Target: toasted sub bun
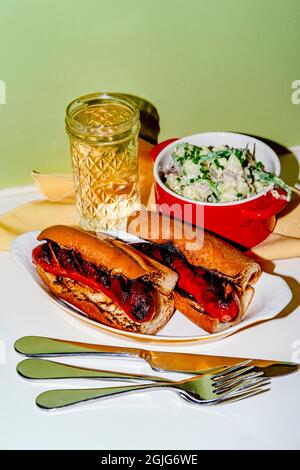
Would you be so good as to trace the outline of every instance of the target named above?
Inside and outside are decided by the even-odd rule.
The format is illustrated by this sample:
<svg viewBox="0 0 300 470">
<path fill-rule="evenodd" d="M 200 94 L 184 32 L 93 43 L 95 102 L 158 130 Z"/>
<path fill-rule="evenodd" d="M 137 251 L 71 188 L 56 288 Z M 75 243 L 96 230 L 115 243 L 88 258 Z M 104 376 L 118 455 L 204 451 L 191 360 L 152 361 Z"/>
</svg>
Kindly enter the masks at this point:
<svg viewBox="0 0 300 470">
<path fill-rule="evenodd" d="M 74 250 L 79 252 L 84 259 L 98 266 L 103 266 L 113 275 L 121 274 L 130 279 L 134 279 L 141 278 L 154 284 L 160 291 L 166 295 L 170 294 L 174 288 L 178 278 L 177 274 L 167 267 L 138 252 L 137 250 L 121 241 L 110 238 L 104 235 L 99 237 L 84 231 L 70 227 L 61 225 L 56 225 L 43 230 L 38 237 L 38 241 L 47 240 L 53 241 L 65 248 Z"/>
<path fill-rule="evenodd" d="M 254 289 L 249 286 L 243 294 L 240 299 L 241 307 L 239 314 L 233 322 L 221 322 L 217 319 L 212 317 L 205 313 L 198 303 L 188 298 L 181 295 L 175 291 L 173 292 L 175 303 L 175 307 L 188 318 L 196 324 L 201 328 L 210 333 L 215 333 L 223 331 L 236 324 L 240 322 L 245 313 L 246 310 L 252 299 L 254 293 Z"/>
<path fill-rule="evenodd" d="M 37 269 L 38 273 L 53 295 L 68 302 L 84 312 L 89 317 L 99 322 L 117 329 L 146 334 L 155 334 L 162 329 L 174 313 L 174 300 L 171 293 L 177 283 L 178 276 L 174 271 L 141 253 L 132 247 L 127 245 L 123 242 L 104 235 L 99 237 L 77 229 L 61 225 L 47 228 L 38 236 L 38 240 L 44 240 L 57 243 L 61 248 L 78 252 L 84 260 L 108 271 L 112 276 L 121 275 L 131 280 L 139 279 L 153 285 L 156 299 L 155 315 L 148 321 L 135 321 L 129 317 L 125 311 L 102 291 L 94 289 L 82 283 L 64 276 L 59 276 L 49 272 L 37 262 Z"/>
<path fill-rule="evenodd" d="M 141 211 L 131 218 L 128 225 L 129 232 L 143 239 L 159 244 L 165 244 L 169 242 L 182 253 L 191 265 L 204 268 L 212 271 L 220 277 L 234 285 L 240 304 L 240 310 L 238 316 L 231 322 L 222 322 L 206 313 L 204 309 L 193 299 L 184 295 L 175 289 L 174 293 L 175 307 L 200 327 L 211 333 L 222 331 L 241 321 L 253 297 L 254 291 L 251 285 L 255 283 L 261 274 L 261 267 L 254 261 L 229 244 L 199 228 L 195 228 L 189 224 L 168 217 L 156 212 Z"/>
<path fill-rule="evenodd" d="M 171 240 L 175 247 L 179 249 L 185 256 L 189 263 L 195 266 L 200 266 L 218 273 L 234 283 L 243 289 L 257 281 L 261 274 L 261 269 L 258 263 L 242 253 L 238 250 L 221 239 L 201 229 L 175 219 L 165 216 L 158 212 L 140 211 L 131 218 L 128 225 L 128 232 L 129 232 L 145 240 L 153 241 L 155 243 L 166 243 Z"/>
<path fill-rule="evenodd" d="M 121 308 L 116 305 L 111 299 L 101 292 L 96 291 L 75 281 L 65 278 L 58 279 L 58 277 L 45 271 L 41 266 L 37 266 L 37 271 L 45 284 L 53 295 L 64 300 L 77 308 L 83 312 L 90 318 L 113 328 L 143 334 L 154 335 L 164 327 L 174 313 L 174 300 L 172 295 L 166 296 L 157 291 L 157 310 L 155 315 L 150 321 L 141 323 L 132 321 Z"/>
</svg>

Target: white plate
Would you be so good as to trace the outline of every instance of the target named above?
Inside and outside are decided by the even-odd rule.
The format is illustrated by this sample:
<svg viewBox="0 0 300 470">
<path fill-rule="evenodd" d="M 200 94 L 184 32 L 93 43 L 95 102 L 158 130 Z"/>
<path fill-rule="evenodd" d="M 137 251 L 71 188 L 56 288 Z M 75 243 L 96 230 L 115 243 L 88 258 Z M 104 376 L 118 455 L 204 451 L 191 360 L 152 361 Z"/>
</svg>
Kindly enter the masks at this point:
<svg viewBox="0 0 300 470">
<path fill-rule="evenodd" d="M 84 313 L 72 306 L 52 296 L 44 285 L 37 273 L 31 257 L 32 249 L 39 243 L 36 238 L 39 232 L 28 232 L 16 238 L 12 245 L 12 254 L 14 261 L 27 272 L 48 297 L 67 313 L 80 320 L 88 323 L 98 329 L 111 333 L 123 336 L 140 341 L 168 343 L 197 342 L 213 342 L 219 340 L 255 323 L 274 318 L 290 301 L 292 297 L 291 291 L 287 284 L 281 277 L 264 273 L 255 286 L 255 293 L 254 298 L 242 321 L 225 331 L 217 333 L 210 334 L 198 327 L 178 311 L 176 311 L 171 319 L 168 323 L 158 335 L 146 335 L 118 330 L 99 323 L 87 317 Z M 122 238 L 127 239 L 126 234 L 122 233 Z M 131 235 L 129 240 L 134 241 Z"/>
</svg>

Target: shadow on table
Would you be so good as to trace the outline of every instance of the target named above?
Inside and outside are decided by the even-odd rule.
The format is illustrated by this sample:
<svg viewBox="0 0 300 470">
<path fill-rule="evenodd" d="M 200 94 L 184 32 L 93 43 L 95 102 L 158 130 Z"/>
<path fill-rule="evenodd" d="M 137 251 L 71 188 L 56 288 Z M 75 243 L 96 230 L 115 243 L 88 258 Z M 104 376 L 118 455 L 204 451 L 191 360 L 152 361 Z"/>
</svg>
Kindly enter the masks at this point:
<svg viewBox="0 0 300 470">
<path fill-rule="evenodd" d="M 292 292 L 293 296 L 290 302 L 275 318 L 283 318 L 287 316 L 293 312 L 300 304 L 300 283 L 294 278 L 290 276 L 286 275 L 278 274 L 274 273 L 275 264 L 271 261 L 260 261 L 260 264 L 263 270 L 264 271 L 270 274 L 282 277 L 287 283 Z"/>
</svg>

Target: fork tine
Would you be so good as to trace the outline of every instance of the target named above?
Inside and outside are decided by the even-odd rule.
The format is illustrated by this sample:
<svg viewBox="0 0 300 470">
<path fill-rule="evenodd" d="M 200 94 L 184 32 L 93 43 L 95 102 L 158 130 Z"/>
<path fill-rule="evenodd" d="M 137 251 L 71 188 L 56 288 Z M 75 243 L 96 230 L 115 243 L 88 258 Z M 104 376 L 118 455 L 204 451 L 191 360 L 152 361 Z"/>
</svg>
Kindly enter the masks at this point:
<svg viewBox="0 0 300 470">
<path fill-rule="evenodd" d="M 250 372 L 250 373 L 235 377 L 229 380 L 221 382 L 221 383 L 218 382 L 213 384 L 214 391 L 218 392 L 217 391 L 231 387 L 237 384 L 246 380 L 254 379 L 258 377 L 260 377 L 264 375 L 264 374 L 263 370 L 259 372 Z"/>
<path fill-rule="evenodd" d="M 267 392 L 271 390 L 270 388 L 265 388 L 259 387 L 252 390 L 237 394 L 229 397 L 225 397 L 221 399 L 216 404 L 215 402 L 216 405 L 223 404 L 229 404 L 238 401 L 248 398 Z"/>
<path fill-rule="evenodd" d="M 182 397 L 189 402 L 195 404 L 209 406 L 231 403 L 237 401 L 263 393 L 270 390 L 270 388 L 265 388 L 270 384 L 270 380 L 266 378 L 262 379 L 261 378 L 261 382 L 257 384 L 248 384 L 248 388 L 235 390 L 230 394 L 226 394 L 217 398 L 210 400 L 200 400 L 193 397 L 182 395 Z"/>
<path fill-rule="evenodd" d="M 232 398 L 230 397 L 241 395 L 239 394 L 249 393 L 259 388 L 259 389 L 267 386 L 271 383 L 269 379 L 261 379 L 261 380 L 256 382 L 256 383 L 249 384 L 243 387 L 241 387 L 231 391 L 230 393 L 224 395 L 224 397 L 225 397 Z"/>
<path fill-rule="evenodd" d="M 225 388 L 222 392 L 218 392 L 217 395 L 221 395 L 220 394 L 229 396 L 246 391 L 246 390 L 249 391 L 257 387 L 260 387 L 265 386 L 270 384 L 270 382 L 269 378 L 259 378 L 261 377 L 250 380 L 243 381 L 239 384 L 230 388 L 226 389 Z"/>
<path fill-rule="evenodd" d="M 230 367 L 227 367 L 219 372 L 211 375 L 212 379 L 217 379 L 218 377 L 222 377 L 227 375 L 234 371 L 250 364 L 253 361 L 250 359 L 245 361 L 244 361 L 234 365 Z"/>
<path fill-rule="evenodd" d="M 248 388 L 264 383 L 265 379 L 261 377 L 257 377 L 257 378 L 241 380 L 237 383 L 231 386 L 225 387 L 218 389 L 215 393 L 218 395 L 230 394 L 238 390 L 240 390 Z"/>
<path fill-rule="evenodd" d="M 245 373 L 250 371 L 253 370 L 254 366 L 248 366 L 235 370 L 234 372 L 218 377 L 212 379 L 215 384 L 218 385 L 231 379 L 237 377 L 244 375 Z"/>
</svg>

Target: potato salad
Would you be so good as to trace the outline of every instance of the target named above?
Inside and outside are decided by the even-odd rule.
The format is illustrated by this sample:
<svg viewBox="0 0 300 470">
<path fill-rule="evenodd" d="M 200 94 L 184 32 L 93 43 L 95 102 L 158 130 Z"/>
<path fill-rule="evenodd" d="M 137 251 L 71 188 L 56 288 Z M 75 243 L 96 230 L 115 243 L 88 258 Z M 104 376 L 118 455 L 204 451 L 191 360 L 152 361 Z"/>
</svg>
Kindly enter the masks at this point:
<svg viewBox="0 0 300 470">
<path fill-rule="evenodd" d="M 167 187 L 176 193 L 192 200 L 213 203 L 238 201 L 256 195 L 269 189 L 273 192 L 274 196 L 280 198 L 290 199 L 290 187 L 274 174 L 266 172 L 262 163 L 255 160 L 254 154 L 247 148 L 233 148 L 226 145 L 215 147 L 197 146 L 187 143 L 178 143 L 171 155 L 171 161 L 164 173 L 164 181 Z"/>
</svg>

